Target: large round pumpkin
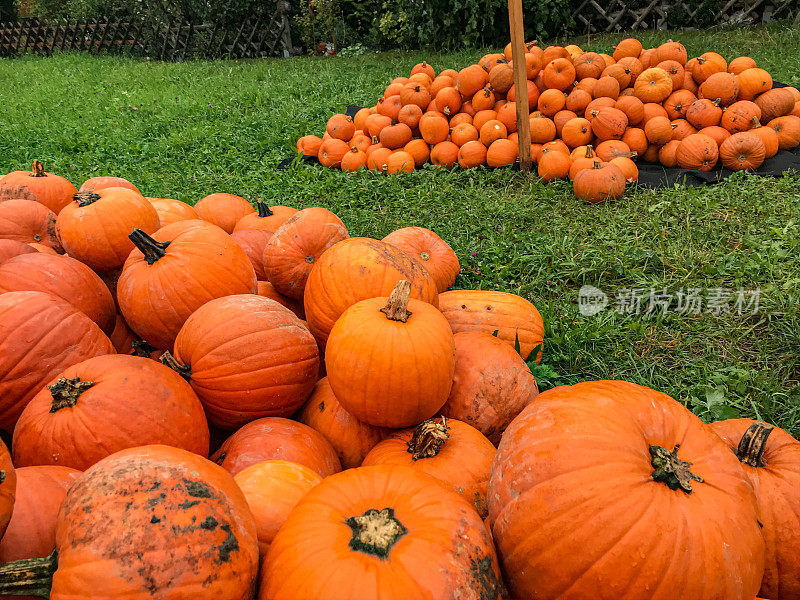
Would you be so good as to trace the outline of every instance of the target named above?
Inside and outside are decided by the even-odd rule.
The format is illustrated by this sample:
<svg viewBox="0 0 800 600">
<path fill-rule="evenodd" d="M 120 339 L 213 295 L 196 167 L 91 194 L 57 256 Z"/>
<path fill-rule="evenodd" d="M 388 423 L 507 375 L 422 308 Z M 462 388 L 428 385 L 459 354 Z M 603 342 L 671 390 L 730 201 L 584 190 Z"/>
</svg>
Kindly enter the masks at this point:
<svg viewBox="0 0 800 600">
<path fill-rule="evenodd" d="M 78 470 L 62 466 L 45 465 L 39 466 L 23 467 L 16 469 L 17 484 L 14 510 L 5 533 L 0 540 L 0 564 L 11 561 L 49 556 L 55 545 L 57 515 L 68 489 L 82 473 Z"/>
<path fill-rule="evenodd" d="M 218 450 L 212 455 L 212 459 L 233 475 L 254 464 L 268 460 L 283 460 L 304 465 L 316 472 L 322 477 L 326 477 L 341 470 L 341 466 L 335 451 L 328 441 L 320 433 L 305 425 L 282 417 L 265 417 L 248 423 L 224 441 Z"/>
<path fill-rule="evenodd" d="M 12 291 L 39 291 L 49 293 L 66 301 L 85 314 L 93 321 L 109 336 L 114 329 L 116 310 L 113 298 L 109 290 L 97 274 L 84 264 L 67 256 L 36 253 L 16 256 L 0 264 L 0 293 Z"/>
<path fill-rule="evenodd" d="M 134 248 L 134 244 L 128 236 L 135 227 L 150 235 L 160 227 L 159 217 L 154 207 L 138 193 L 124 188 L 107 188 L 93 192 L 86 191 L 75 194 L 72 201 L 65 206 L 58 215 L 57 222 L 58 235 L 64 248 L 69 255 L 86 264 L 98 273 L 120 268 Z"/>
<path fill-rule="evenodd" d="M 122 449 L 156 443 L 179 447 L 204 456 L 208 455 L 209 433 L 202 406 L 189 385 L 173 371 L 153 360 L 134 356 L 116 354 L 93 358 L 69 367 L 34 397 L 23 411 L 14 430 L 13 453 L 15 464 L 22 466 L 56 464 L 84 470 L 110 454 Z"/>
<path fill-rule="evenodd" d="M 299 502 L 275 537 L 261 571 L 260 600 L 283 598 L 487 599 L 495 600 L 505 595 L 491 537 L 473 507 L 454 491 L 448 490 L 433 478 L 408 467 L 382 465 L 348 470 L 328 478 L 314 488 Z"/>
<path fill-rule="evenodd" d="M 518 344 L 520 353 L 523 359 L 527 360 L 534 349 L 538 347 L 537 362 L 541 360 L 542 343 L 544 334 L 544 326 L 541 316 L 535 306 L 527 300 L 517 295 L 497 291 L 475 290 L 454 290 L 439 295 L 439 304 L 442 312 L 447 319 L 454 333 L 465 331 L 480 331 L 490 334 L 497 332 L 497 337 L 514 347 Z"/>
<path fill-rule="evenodd" d="M 347 411 L 360 420 L 374 426 L 395 428 L 412 426 L 434 415 L 446 401 L 451 388 L 455 364 L 453 335 L 447 321 L 435 307 L 423 301 L 409 299 L 411 283 L 400 280 L 389 297 L 378 297 L 361 301 L 348 308 L 332 328 L 326 349 L 325 361 L 330 385 L 337 399 Z"/>
<path fill-rule="evenodd" d="M 130 234 L 137 248 L 129 255 L 117 284 L 117 294 L 120 310 L 131 329 L 153 346 L 165 350 L 171 349 L 175 338 L 186 319 L 198 308 L 212 299 L 234 294 L 255 293 L 257 289 L 255 272 L 244 250 L 227 234 L 216 226 L 200 221 L 183 221 L 160 229 L 151 237 L 140 229 Z"/>
<path fill-rule="evenodd" d="M 244 494 L 250 509 L 255 519 L 256 524 L 260 559 L 265 557 L 271 543 L 281 526 L 285 522 L 295 505 L 315 486 L 322 481 L 322 476 L 309 468 L 300 464 L 281 460 L 267 460 L 252 465 L 239 472 L 234 479 Z"/>
<path fill-rule="evenodd" d="M 293 207 L 282 205 L 276 205 L 270 206 L 265 202 L 260 200 L 256 202 L 256 212 L 249 212 L 239 219 L 233 229 L 235 231 L 242 229 L 261 229 L 274 232 L 292 216 L 299 211 Z"/>
<path fill-rule="evenodd" d="M 512 594 L 516 597 L 537 598 L 657 599 L 692 598 L 746 599 L 756 597 L 764 567 L 764 545 L 754 493 L 736 459 L 711 429 L 679 403 L 659 392 L 624 381 L 595 381 L 554 388 L 539 395 L 508 427 L 499 446 L 488 490 L 489 520 Z"/>
<path fill-rule="evenodd" d="M 316 383 L 313 393 L 299 415 L 298 420 L 319 432 L 329 441 L 336 451 L 343 468 L 347 469 L 360 466 L 364 458 L 375 445 L 383 439 L 386 430 L 370 425 L 359 420 L 344 409 L 334 395 L 326 376 Z"/>
<path fill-rule="evenodd" d="M 748 419 L 732 419 L 712 423 L 711 427 L 735 454 L 756 491 L 766 549 L 765 571 L 758 597 L 785 600 L 800 597 L 800 490 L 800 442 L 783 430 L 765 423 Z"/>
<path fill-rule="evenodd" d="M 389 295 L 398 279 L 411 281 L 411 297 L 425 301 L 437 306 L 437 289 L 435 280 L 420 262 L 396 247 L 378 240 L 367 238 L 349 238 L 336 244 L 324 252 L 315 263 L 306 284 L 304 303 L 309 328 L 320 343 L 324 346 L 333 325 L 345 310 L 360 300 Z"/>
<path fill-rule="evenodd" d="M 11 433 L 18 418 L 28 401 L 65 368 L 95 356 L 115 353 L 115 349 L 110 340 L 91 319 L 72 305 L 50 294 L 36 291 L 22 291 L 0 294 L 0 428 Z"/>
<path fill-rule="evenodd" d="M 204 220 L 218 226 L 228 233 L 232 233 L 237 222 L 245 216 L 257 212 L 246 199 L 236 195 L 227 193 L 213 193 L 198 201 L 194 207 L 199 217 Z"/>
<path fill-rule="evenodd" d="M 56 232 L 56 214 L 44 205 L 35 201 L 14 199 L 0 202 L 0 239 L 8 239 L 15 240 L 25 243 L 38 243 L 51 248 L 59 252 L 63 252 L 61 245 Z"/>
<path fill-rule="evenodd" d="M 704 171 L 710 171 L 716 166 L 719 156 L 719 148 L 715 140 L 704 134 L 696 133 L 698 134 L 692 134 L 680 141 L 676 151 L 676 159 L 679 165 L 683 168 Z"/>
<path fill-rule="evenodd" d="M 78 191 L 68 180 L 60 176 L 45 171 L 40 161 L 34 159 L 31 171 L 13 171 L 0 178 L 0 201 L 11 199 L 25 199 L 39 202 L 56 214 L 72 200 L 72 196 Z"/>
<path fill-rule="evenodd" d="M 146 198 L 155 209 L 159 216 L 160 228 L 172 223 L 184 220 L 199 219 L 197 211 L 190 205 L 175 199 L 146 197 Z"/>
<path fill-rule="evenodd" d="M 463 331 L 454 335 L 455 349 L 455 369 L 453 383 L 448 400 L 441 410 L 443 415 L 462 421 L 476 428 L 494 444 L 499 443 L 502 434 L 508 425 L 538 394 L 538 388 L 530 369 L 511 346 L 494 336 L 480 331 Z"/>
<path fill-rule="evenodd" d="M 266 244 L 263 257 L 265 272 L 268 279 L 280 294 L 296 299 L 303 299 L 307 279 L 315 263 L 325 250 L 350 236 L 342 221 L 333 212 L 321 207 L 311 207 L 300 211 L 291 216 L 274 234 Z"/>
<path fill-rule="evenodd" d="M 112 187 L 129 189 L 141 195 L 140 190 L 132 183 L 126 179 L 115 176 L 97 176 L 88 179 L 81 185 L 78 191 L 96 191 Z"/>
<path fill-rule="evenodd" d="M 15 503 L 17 479 L 16 472 L 7 448 L 2 440 L 0 440 L 0 538 L 1 540 L 11 519 Z"/>
<path fill-rule="evenodd" d="M 302 321 L 291 311 L 275 301 L 261 296 L 248 294 L 227 296 L 210 301 L 194 312 L 183 325 L 175 340 L 174 353 L 178 371 L 186 377 L 202 402 L 209 420 L 216 426 L 226 429 L 235 429 L 257 418 L 268 416 L 289 416 L 307 400 L 314 386 L 319 368 L 319 352 L 316 342 Z"/>
<path fill-rule="evenodd" d="M 456 277 L 460 271 L 460 264 L 457 256 L 449 244 L 431 230 L 420 227 L 406 227 L 396 230 L 384 237 L 382 241 L 399 248 L 418 260 L 431 274 L 440 293 L 445 291 L 454 285 Z"/>
<path fill-rule="evenodd" d="M 363 462 L 362 466 L 385 465 L 401 465 L 410 467 L 432 476 L 456 491 L 471 504 L 483 519 L 487 516 L 486 494 L 492 463 L 496 450 L 493 444 L 475 428 L 458 420 L 441 417 L 427 420 L 416 427 L 395 432 L 379 443 L 368 453 Z"/>
</svg>

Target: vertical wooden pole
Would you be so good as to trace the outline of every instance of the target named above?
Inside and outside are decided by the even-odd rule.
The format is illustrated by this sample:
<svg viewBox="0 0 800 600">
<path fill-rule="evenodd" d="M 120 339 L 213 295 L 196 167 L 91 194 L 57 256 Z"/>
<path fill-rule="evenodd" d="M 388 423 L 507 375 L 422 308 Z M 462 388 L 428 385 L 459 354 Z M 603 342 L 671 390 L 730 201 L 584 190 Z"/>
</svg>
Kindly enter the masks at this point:
<svg viewBox="0 0 800 600">
<path fill-rule="evenodd" d="M 522 0 L 508 0 L 508 6 L 514 79 L 520 167 L 523 173 L 529 173 L 531 169 L 531 151 L 529 113 L 525 53 L 524 29 L 522 7 Z"/>
</svg>

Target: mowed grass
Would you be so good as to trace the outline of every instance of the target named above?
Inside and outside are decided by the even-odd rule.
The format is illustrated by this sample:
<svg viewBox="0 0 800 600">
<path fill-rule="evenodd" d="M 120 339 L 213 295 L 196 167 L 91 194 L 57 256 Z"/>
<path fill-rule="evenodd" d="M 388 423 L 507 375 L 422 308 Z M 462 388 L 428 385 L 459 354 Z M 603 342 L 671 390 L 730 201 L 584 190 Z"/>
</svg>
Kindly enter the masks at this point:
<svg viewBox="0 0 800 600">
<path fill-rule="evenodd" d="M 136 183 L 147 195 L 176 198 L 192 203 L 211 192 L 224 191 L 298 206 L 323 205 L 338 213 L 354 235 L 381 237 L 400 226 L 417 225 L 434 229 L 454 247 L 464 267 L 456 286 L 498 289 L 526 296 L 540 309 L 546 324 L 544 363 L 536 371 L 542 387 L 600 378 L 627 379 L 665 392 L 685 403 L 705 420 L 740 414 L 765 419 L 798 434 L 800 429 L 798 286 L 798 173 L 775 180 L 742 174 L 714 187 L 631 190 L 617 203 L 596 206 L 577 203 L 566 181 L 548 185 L 510 170 L 443 171 L 431 168 L 390 178 L 367 172 L 349 175 L 302 163 L 278 172 L 277 163 L 294 152 L 294 141 L 302 134 L 323 132 L 327 117 L 351 104 L 373 104 L 389 80 L 424 58 L 438 68 L 461 68 L 485 52 L 467 51 L 458 54 L 388 53 L 358 57 L 171 64 L 129 58 L 64 55 L 51 58 L 31 57 L 0 61 L 3 103 L 0 112 L 0 170 L 27 168 L 34 157 L 78 184 L 92 175 L 120 175 Z M 797 57 L 800 53 L 800 32 L 785 21 L 761 28 L 730 28 L 704 32 L 658 32 L 642 35 L 647 46 L 672 38 L 685 43 L 691 56 L 713 49 L 728 58 L 750 54 L 779 81 L 799 85 Z M 683 288 L 760 290 L 758 313 L 634 315 L 615 313 L 616 295 L 629 288 L 675 292 Z M 593 317 L 579 314 L 577 296 L 582 285 L 593 285 L 610 295 L 609 309 Z M 588 49 L 606 51 L 625 34 L 564 40 Z"/>
</svg>

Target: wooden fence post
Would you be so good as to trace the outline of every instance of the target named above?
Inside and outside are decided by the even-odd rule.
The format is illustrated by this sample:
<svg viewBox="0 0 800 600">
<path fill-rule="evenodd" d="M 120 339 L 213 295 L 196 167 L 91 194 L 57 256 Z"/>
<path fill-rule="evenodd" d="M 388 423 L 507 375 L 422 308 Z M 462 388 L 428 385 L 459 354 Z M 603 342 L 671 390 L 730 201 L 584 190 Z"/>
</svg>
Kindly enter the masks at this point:
<svg viewBox="0 0 800 600">
<path fill-rule="evenodd" d="M 527 174 L 532 170 L 530 132 L 527 79 L 526 71 L 524 31 L 522 7 L 522 0 L 508 0 L 508 6 L 514 81 L 520 168 L 522 172 Z"/>
</svg>

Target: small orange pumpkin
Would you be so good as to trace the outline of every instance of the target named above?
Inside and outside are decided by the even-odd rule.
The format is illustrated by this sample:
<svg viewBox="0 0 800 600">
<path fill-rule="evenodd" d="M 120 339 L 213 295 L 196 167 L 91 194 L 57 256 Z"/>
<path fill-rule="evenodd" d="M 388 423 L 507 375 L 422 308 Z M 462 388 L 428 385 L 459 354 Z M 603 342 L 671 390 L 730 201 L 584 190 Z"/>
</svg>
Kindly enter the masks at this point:
<svg viewBox="0 0 800 600">
<path fill-rule="evenodd" d="M 676 152 L 676 159 L 679 165 L 683 168 L 704 171 L 710 171 L 716 165 L 719 156 L 718 147 L 714 139 L 702 134 L 691 134 L 679 142 Z"/>
<path fill-rule="evenodd" d="M 755 134 L 748 131 L 733 134 L 722 143 L 719 148 L 719 156 L 724 166 L 734 171 L 745 170 L 755 170 L 762 164 L 765 158 L 766 149 L 760 137 Z"/>
<path fill-rule="evenodd" d="M 573 191 L 578 199 L 593 203 L 597 203 L 616 199 L 622 196 L 625 190 L 625 177 L 619 167 L 611 163 L 595 163 L 591 168 L 580 171 L 576 176 L 573 182 Z"/>
<path fill-rule="evenodd" d="M 634 86 L 635 95 L 644 102 L 662 102 L 668 98 L 673 89 L 673 83 L 668 73 L 662 69 L 656 67 L 652 67 L 642 72 L 636 80 Z"/>
</svg>

